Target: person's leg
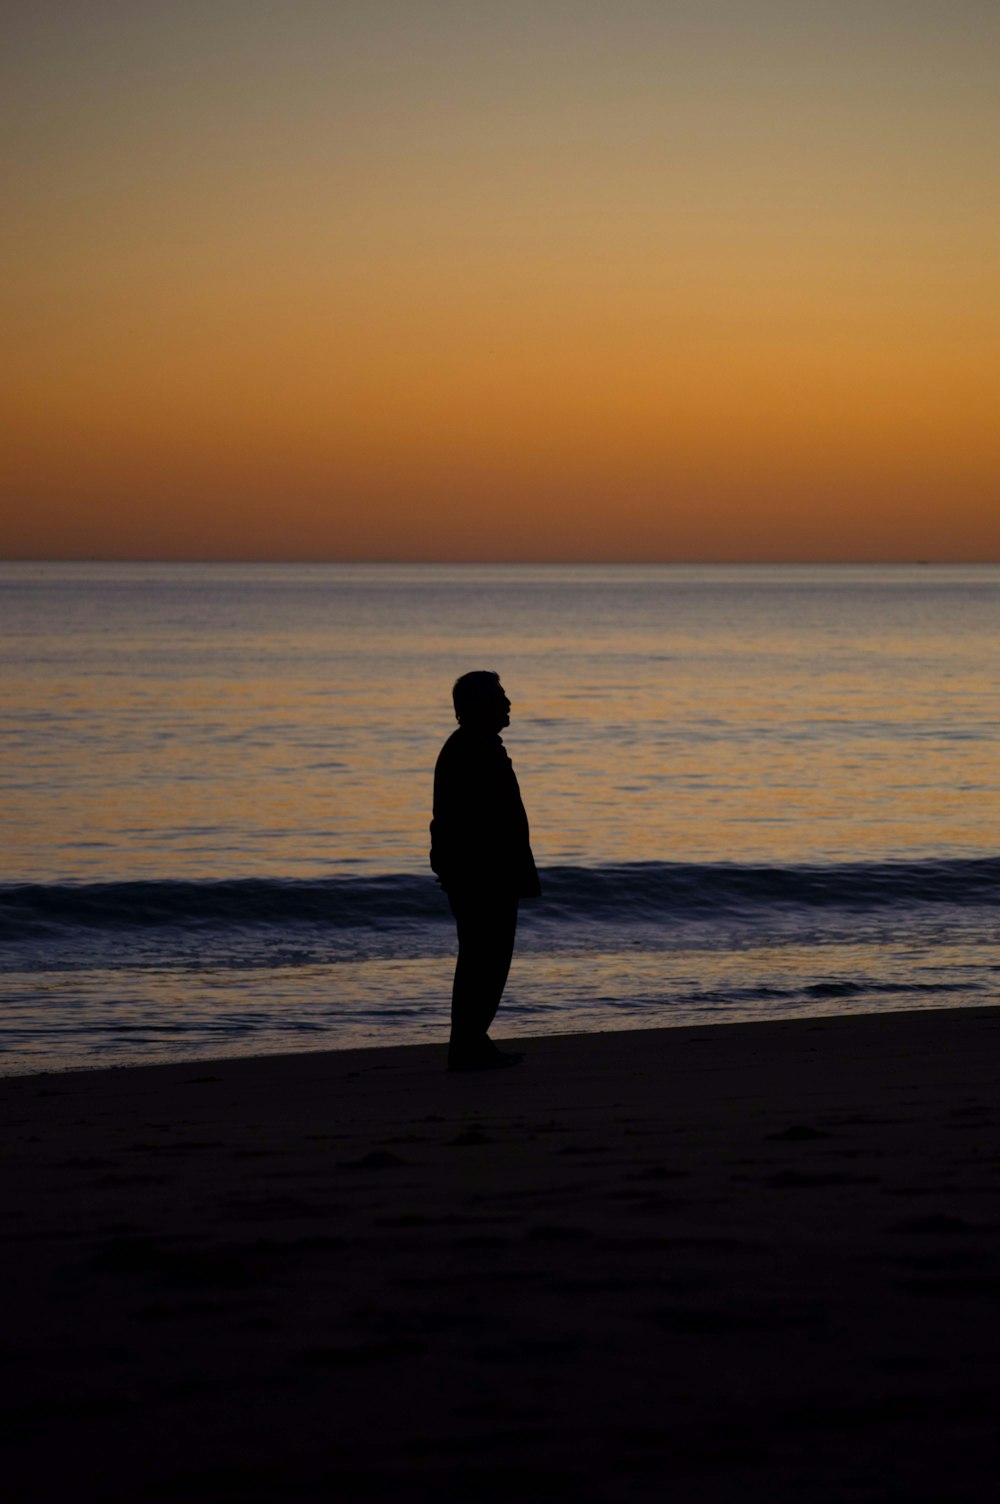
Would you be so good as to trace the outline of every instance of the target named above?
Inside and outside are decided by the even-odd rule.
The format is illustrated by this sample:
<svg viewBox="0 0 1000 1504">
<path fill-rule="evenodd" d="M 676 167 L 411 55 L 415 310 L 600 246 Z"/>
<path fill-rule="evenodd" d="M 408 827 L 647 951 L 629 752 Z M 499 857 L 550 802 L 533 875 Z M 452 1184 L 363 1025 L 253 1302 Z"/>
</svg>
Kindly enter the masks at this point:
<svg viewBox="0 0 1000 1504">
<path fill-rule="evenodd" d="M 486 1034 L 496 1014 L 509 972 L 516 929 L 518 904 L 516 897 L 492 896 L 485 900 L 478 895 L 449 894 L 449 901 L 457 923 L 458 951 L 452 995 L 452 1025 L 449 1058 L 475 1057 L 491 1048 Z"/>
</svg>

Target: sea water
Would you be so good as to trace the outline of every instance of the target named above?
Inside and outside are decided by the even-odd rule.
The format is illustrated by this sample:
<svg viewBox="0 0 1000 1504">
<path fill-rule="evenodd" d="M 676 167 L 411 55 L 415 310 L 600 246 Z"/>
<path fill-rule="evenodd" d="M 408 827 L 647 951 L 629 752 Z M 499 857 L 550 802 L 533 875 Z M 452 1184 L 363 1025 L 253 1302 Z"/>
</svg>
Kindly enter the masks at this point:
<svg viewBox="0 0 1000 1504">
<path fill-rule="evenodd" d="M 506 742 L 521 783 L 545 895 L 525 906 L 499 1036 L 996 1002 L 1000 991 L 1000 768 L 997 711 L 1000 674 L 1000 566 L 554 566 L 63 564 L 0 565 L 4 809 L 0 925 L 0 1069 L 10 1071 L 444 1039 L 446 1035 L 454 927 L 426 861 L 433 761 L 454 724 L 449 687 L 467 669 L 498 670 L 514 705 Z"/>
</svg>

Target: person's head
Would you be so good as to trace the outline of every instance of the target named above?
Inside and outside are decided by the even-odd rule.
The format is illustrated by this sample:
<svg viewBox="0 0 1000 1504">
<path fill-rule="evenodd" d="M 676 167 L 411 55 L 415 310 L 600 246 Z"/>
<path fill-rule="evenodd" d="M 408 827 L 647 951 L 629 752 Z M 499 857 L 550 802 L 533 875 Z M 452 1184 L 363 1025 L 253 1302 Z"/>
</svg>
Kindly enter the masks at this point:
<svg viewBox="0 0 1000 1504">
<path fill-rule="evenodd" d="M 455 683 L 452 691 L 455 714 L 460 724 L 494 731 L 498 731 L 509 725 L 510 702 L 504 690 L 497 673 L 490 671 L 471 671 L 461 676 Z"/>
</svg>

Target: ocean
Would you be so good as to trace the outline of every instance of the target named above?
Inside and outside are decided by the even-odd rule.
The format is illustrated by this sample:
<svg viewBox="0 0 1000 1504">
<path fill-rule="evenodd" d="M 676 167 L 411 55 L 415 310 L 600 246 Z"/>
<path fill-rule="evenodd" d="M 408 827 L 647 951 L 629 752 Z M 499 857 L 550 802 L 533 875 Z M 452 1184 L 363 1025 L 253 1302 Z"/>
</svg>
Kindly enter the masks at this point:
<svg viewBox="0 0 1000 1504">
<path fill-rule="evenodd" d="M 523 907 L 516 958 L 495 1033 L 504 1036 L 993 1003 L 1000 993 L 1000 769 L 997 708 L 1000 682 L 1000 566 L 213 565 L 8 563 L 0 566 L 4 807 L 0 917 L 0 1072 L 18 1072 L 445 1039 L 454 944 L 451 916 L 427 864 L 432 772 L 438 750 L 454 725 L 449 686 L 472 667 L 498 670 L 514 705 L 505 742 L 519 777 L 545 893 Z"/>
</svg>

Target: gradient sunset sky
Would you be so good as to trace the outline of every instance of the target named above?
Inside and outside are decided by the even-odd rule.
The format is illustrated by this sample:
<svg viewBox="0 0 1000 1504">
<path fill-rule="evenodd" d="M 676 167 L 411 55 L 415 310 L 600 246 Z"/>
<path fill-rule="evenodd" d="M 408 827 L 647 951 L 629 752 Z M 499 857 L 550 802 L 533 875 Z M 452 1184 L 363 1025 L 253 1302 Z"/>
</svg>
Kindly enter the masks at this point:
<svg viewBox="0 0 1000 1504">
<path fill-rule="evenodd" d="M 1000 6 L 992 0 L 330 0 L 18 0 L 6 7 L 0 106 L 4 115 L 6 370 L 3 378 L 0 555 L 9 558 L 660 560 L 1000 560 Z"/>
</svg>

